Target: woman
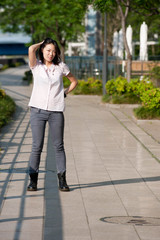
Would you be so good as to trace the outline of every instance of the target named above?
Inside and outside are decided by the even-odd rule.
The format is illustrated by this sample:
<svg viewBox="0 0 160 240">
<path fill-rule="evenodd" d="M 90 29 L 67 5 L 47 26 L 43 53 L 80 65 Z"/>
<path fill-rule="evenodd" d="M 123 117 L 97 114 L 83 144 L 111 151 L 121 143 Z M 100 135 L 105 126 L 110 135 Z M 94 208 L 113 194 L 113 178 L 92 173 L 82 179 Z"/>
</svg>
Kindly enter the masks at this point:
<svg viewBox="0 0 160 240">
<path fill-rule="evenodd" d="M 46 122 L 48 121 L 52 138 L 55 155 L 58 176 L 59 182 L 59 190 L 64 191 L 70 191 L 66 181 L 66 159 L 63 140 L 64 126 L 64 117 L 63 113 L 64 109 L 64 97 L 76 87 L 77 81 L 75 77 L 71 74 L 69 69 L 67 65 L 62 62 L 60 56 L 60 50 L 56 41 L 50 38 L 46 38 L 44 41 L 33 45 L 29 47 L 29 63 L 34 79 L 34 83 L 32 93 L 29 104 L 31 111 L 30 121 L 31 125 L 32 133 L 32 151 L 30 156 L 29 171 L 30 179 L 30 183 L 27 189 L 29 191 L 36 191 L 37 189 L 38 174 L 41 154 L 43 146 Z M 65 76 L 69 79 L 71 83 L 69 87 L 64 91 L 63 86 L 63 76 Z M 39 61 L 36 57 L 36 52 L 39 48 Z"/>
</svg>

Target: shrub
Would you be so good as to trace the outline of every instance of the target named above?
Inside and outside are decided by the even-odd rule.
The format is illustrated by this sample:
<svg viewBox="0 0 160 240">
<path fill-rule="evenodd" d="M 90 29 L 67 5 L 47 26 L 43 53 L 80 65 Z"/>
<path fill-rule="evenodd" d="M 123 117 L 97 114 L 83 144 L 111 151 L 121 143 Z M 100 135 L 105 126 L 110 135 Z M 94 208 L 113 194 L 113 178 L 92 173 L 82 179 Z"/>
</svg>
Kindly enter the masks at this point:
<svg viewBox="0 0 160 240">
<path fill-rule="evenodd" d="M 150 71 L 151 77 L 155 80 L 156 80 L 160 79 L 160 66 L 157 66 L 153 67 L 154 68 Z"/>
<path fill-rule="evenodd" d="M 138 79 L 130 79 L 132 80 L 128 83 L 127 92 L 132 94 L 137 95 L 139 94 L 139 91 L 137 90 L 138 88 L 138 84 L 139 86 L 140 80 Z"/>
<path fill-rule="evenodd" d="M 102 96 L 102 101 L 106 103 L 110 103 L 111 101 L 112 96 L 108 94 L 106 94 Z"/>
<path fill-rule="evenodd" d="M 126 93 L 128 85 L 127 79 L 121 76 L 120 76 L 116 78 L 115 82 L 115 86 L 117 94 L 121 95 L 122 94 Z"/>
<path fill-rule="evenodd" d="M 116 90 L 115 83 L 115 79 L 114 79 L 107 81 L 106 85 L 105 86 L 105 87 L 107 94 L 111 95 L 115 94 Z"/>
<path fill-rule="evenodd" d="M 150 109 L 159 108 L 160 106 L 160 89 L 158 88 L 153 88 L 155 89 L 151 89 L 146 91 L 142 94 L 140 98 L 141 98 L 142 103 L 144 107 Z"/>
<path fill-rule="evenodd" d="M 9 69 L 9 65 L 8 64 L 4 64 L 2 68 L 0 70 L 2 71 L 7 69 L 8 67 Z"/>
<path fill-rule="evenodd" d="M 10 121 L 11 115 L 14 113 L 15 109 L 16 106 L 14 102 L 9 96 L 5 94 L 4 96 L 0 98 L 0 128 Z M 4 91 L 3 89 L 2 91 Z"/>
<path fill-rule="evenodd" d="M 77 94 L 90 94 L 91 91 L 89 82 L 88 82 L 84 80 L 79 80 L 78 83 L 78 87 L 74 90 L 77 90 Z"/>
<path fill-rule="evenodd" d="M 91 93 L 100 94 L 102 93 L 102 82 L 100 80 L 96 80 L 92 82 L 91 81 L 90 87 L 91 85 Z"/>
<path fill-rule="evenodd" d="M 120 76 L 115 79 L 110 80 L 106 83 L 105 87 L 108 94 L 111 95 L 119 94 L 120 95 L 124 93 L 126 93 L 128 84 L 127 79 L 121 76 Z"/>
<path fill-rule="evenodd" d="M 0 99 L 4 98 L 6 95 L 5 91 L 2 89 L 0 89 Z"/>
<path fill-rule="evenodd" d="M 141 106 L 133 110 L 135 115 L 138 119 L 160 119 L 160 111 L 159 107 L 157 110 L 157 108 L 155 109 L 156 108 L 150 109 L 146 108 L 146 107 Z"/>
<path fill-rule="evenodd" d="M 68 78 L 67 77 L 63 77 L 63 82 L 64 88 L 68 88 L 70 84 L 70 82 Z"/>
<path fill-rule="evenodd" d="M 136 94 L 138 94 L 140 96 L 146 91 L 154 88 L 153 83 L 147 78 L 142 79 L 144 80 L 139 81 L 138 85 L 137 83 L 137 87 Z"/>
<path fill-rule="evenodd" d="M 87 81 L 83 80 L 78 80 L 78 85 L 73 92 L 73 94 L 94 94 L 101 95 L 102 93 L 102 82 L 99 80 L 94 80 L 94 78 L 89 78 Z"/>
<path fill-rule="evenodd" d="M 24 73 L 24 75 L 23 80 L 29 82 L 27 83 L 31 83 L 33 80 L 33 76 L 31 70 L 27 71 Z"/>
<path fill-rule="evenodd" d="M 148 78 L 144 78 L 144 79 L 140 81 L 139 79 L 130 79 L 132 80 L 128 83 L 126 79 L 126 78 L 119 76 L 118 78 L 110 80 L 107 82 L 105 87 L 106 87 L 107 94 L 112 95 L 122 95 L 128 93 L 134 96 L 141 97 L 139 96 L 143 94 L 143 92 L 154 88 L 153 84 Z"/>
<path fill-rule="evenodd" d="M 160 90 L 159 88 L 155 88 L 152 81 L 146 77 L 141 80 L 137 79 L 133 79 L 128 83 L 126 79 L 122 77 L 118 77 L 118 78 L 114 80 L 115 79 L 109 80 L 106 84 L 107 97 L 103 97 L 103 101 L 112 103 L 117 104 L 128 103 L 132 104 L 137 103 L 142 103 L 142 107 L 139 108 L 134 110 L 135 115 L 139 118 L 144 119 L 160 118 Z"/>
</svg>

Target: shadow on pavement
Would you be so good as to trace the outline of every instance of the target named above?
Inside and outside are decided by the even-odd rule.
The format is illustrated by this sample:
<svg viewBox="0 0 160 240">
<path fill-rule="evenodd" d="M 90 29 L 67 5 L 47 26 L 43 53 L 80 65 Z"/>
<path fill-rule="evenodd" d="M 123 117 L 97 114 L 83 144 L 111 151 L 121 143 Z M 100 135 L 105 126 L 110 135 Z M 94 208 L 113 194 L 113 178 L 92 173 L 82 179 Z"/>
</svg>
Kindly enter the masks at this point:
<svg viewBox="0 0 160 240">
<path fill-rule="evenodd" d="M 112 185 L 118 185 L 138 183 L 151 182 L 160 181 L 160 176 L 155 176 L 157 177 L 152 177 L 138 178 L 130 179 L 114 180 L 102 182 L 90 183 L 82 184 L 70 185 L 70 190 L 72 191 L 77 189 L 90 188 L 105 186 Z"/>
<path fill-rule="evenodd" d="M 50 135 L 48 138 L 47 154 L 46 163 L 46 169 L 49 169 L 46 171 L 45 180 L 45 185 L 44 204 L 45 214 L 44 221 L 44 225 L 43 240 L 63 240 L 63 237 L 62 212 L 60 200 L 59 192 L 57 184 L 57 176 L 56 163 L 54 158 L 54 154 L 52 146 L 52 141 Z"/>
</svg>

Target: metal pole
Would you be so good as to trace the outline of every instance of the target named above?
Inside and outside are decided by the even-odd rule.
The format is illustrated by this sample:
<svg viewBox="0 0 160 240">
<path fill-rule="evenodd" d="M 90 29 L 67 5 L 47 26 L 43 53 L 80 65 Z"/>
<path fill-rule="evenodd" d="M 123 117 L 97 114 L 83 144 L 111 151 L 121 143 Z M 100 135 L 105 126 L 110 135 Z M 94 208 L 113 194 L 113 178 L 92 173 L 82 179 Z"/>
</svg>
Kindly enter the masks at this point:
<svg viewBox="0 0 160 240">
<path fill-rule="evenodd" d="M 103 58 L 103 69 L 102 73 L 103 77 L 102 76 L 103 84 L 103 95 L 105 95 L 106 94 L 105 85 L 108 79 L 108 61 L 107 46 L 107 13 L 105 13 L 104 16 L 104 43 Z"/>
</svg>

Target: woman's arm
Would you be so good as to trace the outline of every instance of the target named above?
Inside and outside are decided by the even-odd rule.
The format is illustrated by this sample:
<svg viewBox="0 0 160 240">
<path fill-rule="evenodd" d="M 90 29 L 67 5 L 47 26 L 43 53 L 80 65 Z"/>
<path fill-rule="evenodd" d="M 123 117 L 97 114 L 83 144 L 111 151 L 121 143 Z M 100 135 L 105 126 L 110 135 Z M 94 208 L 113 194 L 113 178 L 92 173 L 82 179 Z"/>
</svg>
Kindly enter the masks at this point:
<svg viewBox="0 0 160 240">
<path fill-rule="evenodd" d="M 70 80 L 71 83 L 69 87 L 64 91 L 66 95 L 67 94 L 70 92 L 77 86 L 78 82 L 76 78 L 71 74 L 73 73 L 69 73 L 66 77 Z"/>
<path fill-rule="evenodd" d="M 35 44 L 34 44 L 30 46 L 28 51 L 29 55 L 29 59 L 30 67 L 34 67 L 36 64 L 36 52 L 37 50 L 43 42 L 42 40 L 42 42 Z"/>
</svg>

